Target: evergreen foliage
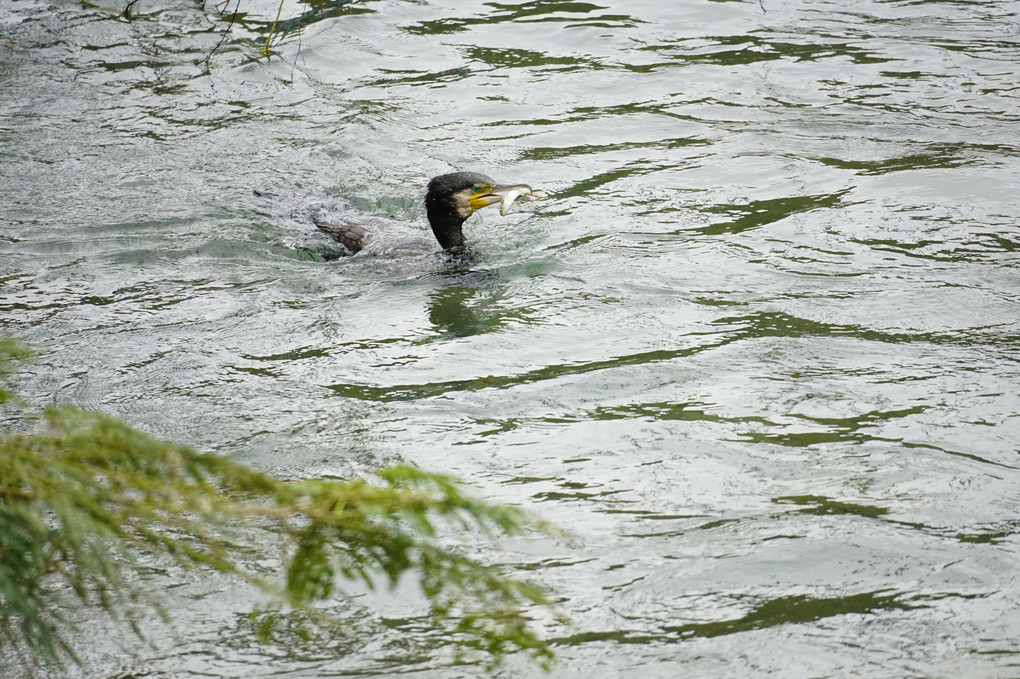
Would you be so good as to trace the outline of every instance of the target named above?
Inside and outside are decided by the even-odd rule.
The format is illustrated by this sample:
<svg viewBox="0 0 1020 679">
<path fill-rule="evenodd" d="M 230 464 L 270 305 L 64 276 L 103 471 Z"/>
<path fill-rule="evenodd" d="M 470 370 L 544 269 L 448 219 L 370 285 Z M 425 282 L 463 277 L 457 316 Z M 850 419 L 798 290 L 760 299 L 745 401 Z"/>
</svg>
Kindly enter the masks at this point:
<svg viewBox="0 0 1020 679">
<path fill-rule="evenodd" d="M 470 530 L 495 535 L 545 528 L 515 508 L 488 504 L 466 496 L 452 479 L 405 466 L 382 469 L 372 482 L 319 480 L 281 481 L 224 458 L 153 439 L 113 418 L 64 406 L 45 411 L 46 432 L 27 434 L 0 431 L 0 644 L 26 647 L 41 662 L 58 665 L 75 657 L 72 645 L 61 631 L 60 607 L 53 605 L 51 577 L 63 578 L 84 605 L 99 605 L 111 613 L 124 615 L 139 578 L 127 578 L 129 569 L 140 570 L 138 558 L 144 552 L 191 567 L 216 569 L 257 585 L 279 597 L 281 604 L 317 614 L 311 603 L 331 597 L 341 579 L 361 581 L 372 588 L 378 578 L 393 586 L 404 573 L 417 573 L 436 624 L 449 626 L 467 646 L 485 650 L 496 663 L 505 652 L 524 649 L 545 664 L 553 654 L 527 622 L 526 607 L 549 604 L 542 590 L 440 545 L 444 530 Z M 276 532 L 289 542 L 281 587 L 256 575 L 244 565 L 245 547 L 235 542 L 239 526 Z M 21 346 L 0 341 L 0 374 L 10 371 L 12 360 L 28 354 Z M 269 636 L 273 615 L 258 624 L 259 637 Z M 0 403 L 16 400 L 9 391 L 0 390 Z"/>
</svg>

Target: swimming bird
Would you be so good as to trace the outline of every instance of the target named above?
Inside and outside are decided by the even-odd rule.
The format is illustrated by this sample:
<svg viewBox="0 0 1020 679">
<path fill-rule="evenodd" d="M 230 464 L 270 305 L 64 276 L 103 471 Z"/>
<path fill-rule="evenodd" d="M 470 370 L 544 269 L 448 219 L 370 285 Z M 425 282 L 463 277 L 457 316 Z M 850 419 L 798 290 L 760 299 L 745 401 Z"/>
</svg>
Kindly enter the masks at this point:
<svg viewBox="0 0 1020 679">
<path fill-rule="evenodd" d="M 506 200 L 511 202 L 518 196 L 535 197 L 531 187 L 525 184 L 499 184 L 489 176 L 474 172 L 455 172 L 434 177 L 428 184 L 425 199 L 426 213 L 435 239 L 445 251 L 455 251 L 464 247 L 466 243 L 462 227 L 465 222 L 477 209 L 503 201 L 503 213 L 508 207 Z M 364 251 L 368 254 L 391 256 L 418 254 L 434 250 L 435 246 L 420 230 L 412 230 L 394 220 L 360 214 L 353 205 L 345 202 L 339 215 L 324 215 L 321 210 L 313 214 L 312 218 L 317 227 L 342 245 L 353 254 Z"/>
</svg>

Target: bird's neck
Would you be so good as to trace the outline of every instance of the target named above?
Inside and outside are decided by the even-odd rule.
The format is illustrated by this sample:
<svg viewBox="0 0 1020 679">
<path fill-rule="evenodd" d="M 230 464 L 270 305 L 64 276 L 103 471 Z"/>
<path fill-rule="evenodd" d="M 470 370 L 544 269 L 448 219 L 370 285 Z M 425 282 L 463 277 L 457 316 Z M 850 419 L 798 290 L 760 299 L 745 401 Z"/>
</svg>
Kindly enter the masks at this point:
<svg viewBox="0 0 1020 679">
<path fill-rule="evenodd" d="M 443 249 L 449 249 L 462 247 L 466 244 L 462 229 L 465 219 L 450 210 L 440 210 L 428 209 L 428 218 L 434 235 Z"/>
</svg>

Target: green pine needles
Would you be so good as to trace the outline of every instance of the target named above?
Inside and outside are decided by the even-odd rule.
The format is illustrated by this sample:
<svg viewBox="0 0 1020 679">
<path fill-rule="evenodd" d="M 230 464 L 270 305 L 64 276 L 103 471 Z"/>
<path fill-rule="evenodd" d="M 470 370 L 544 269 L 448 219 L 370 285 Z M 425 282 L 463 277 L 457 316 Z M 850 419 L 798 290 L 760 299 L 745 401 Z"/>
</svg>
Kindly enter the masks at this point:
<svg viewBox="0 0 1020 679">
<path fill-rule="evenodd" d="M 393 586 L 404 573 L 416 573 L 436 624 L 449 629 L 466 647 L 484 650 L 495 664 L 505 653 L 524 649 L 545 665 L 553 657 L 550 648 L 529 625 L 527 608 L 550 603 L 542 590 L 440 544 L 444 532 L 480 531 L 489 535 L 511 535 L 547 527 L 512 507 L 487 504 L 464 495 L 453 479 L 404 466 L 380 470 L 373 482 L 317 480 L 284 482 L 220 457 L 156 440 L 110 417 L 66 407 L 46 410 L 47 431 L 37 434 L 0 433 L 0 647 L 27 648 L 34 659 L 53 665 L 76 659 L 72 642 L 61 632 L 61 609 L 53 600 L 53 577 L 68 583 L 82 603 L 131 619 L 130 606 L 144 582 L 138 558 L 146 553 L 191 567 L 217 569 L 275 594 L 280 606 L 323 617 L 311 604 L 331 597 L 341 580 L 357 580 L 372 588 L 378 579 Z M 251 552 L 238 539 L 246 530 L 271 531 L 288 543 L 281 579 L 271 582 L 244 565 Z M 10 341 L 0 343 L 0 375 L 28 352 Z M 270 637 L 276 615 L 253 616 L 259 638 Z M 0 403 L 17 400 L 10 392 L 0 389 Z"/>
</svg>

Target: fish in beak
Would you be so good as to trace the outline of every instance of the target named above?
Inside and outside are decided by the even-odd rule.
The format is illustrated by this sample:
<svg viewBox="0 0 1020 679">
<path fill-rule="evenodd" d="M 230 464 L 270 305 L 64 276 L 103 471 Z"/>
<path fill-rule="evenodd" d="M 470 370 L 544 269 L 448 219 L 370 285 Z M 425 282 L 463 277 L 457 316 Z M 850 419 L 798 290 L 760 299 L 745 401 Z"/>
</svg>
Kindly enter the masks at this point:
<svg viewBox="0 0 1020 679">
<path fill-rule="evenodd" d="M 472 211 L 476 211 L 481 208 L 499 202 L 501 206 L 500 211 L 502 215 L 506 215 L 514 201 L 521 197 L 526 197 L 533 200 L 538 199 L 538 196 L 528 184 L 513 184 L 509 185 L 479 185 L 469 201 Z"/>
</svg>

